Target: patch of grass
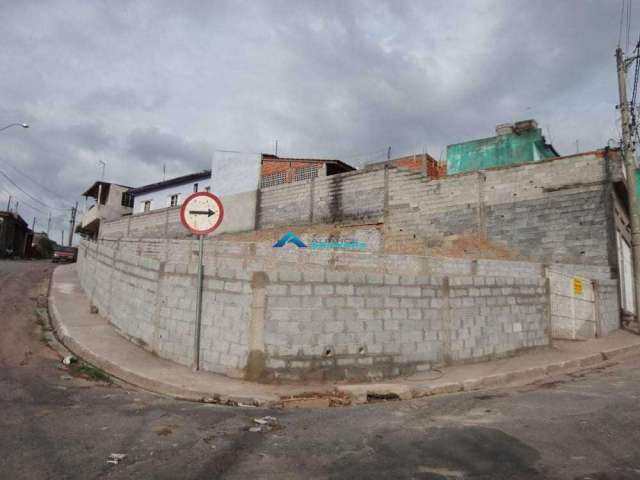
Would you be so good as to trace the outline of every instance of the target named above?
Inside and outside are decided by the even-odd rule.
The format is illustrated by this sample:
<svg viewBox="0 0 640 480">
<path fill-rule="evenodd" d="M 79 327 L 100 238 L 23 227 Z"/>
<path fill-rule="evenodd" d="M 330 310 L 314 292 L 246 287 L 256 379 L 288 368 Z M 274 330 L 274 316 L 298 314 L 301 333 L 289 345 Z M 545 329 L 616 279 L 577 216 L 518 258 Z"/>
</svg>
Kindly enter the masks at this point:
<svg viewBox="0 0 640 480">
<path fill-rule="evenodd" d="M 93 380 L 100 381 L 108 383 L 112 383 L 112 379 L 107 373 L 100 369 L 91 365 L 83 363 L 78 367 L 78 371 Z"/>
</svg>

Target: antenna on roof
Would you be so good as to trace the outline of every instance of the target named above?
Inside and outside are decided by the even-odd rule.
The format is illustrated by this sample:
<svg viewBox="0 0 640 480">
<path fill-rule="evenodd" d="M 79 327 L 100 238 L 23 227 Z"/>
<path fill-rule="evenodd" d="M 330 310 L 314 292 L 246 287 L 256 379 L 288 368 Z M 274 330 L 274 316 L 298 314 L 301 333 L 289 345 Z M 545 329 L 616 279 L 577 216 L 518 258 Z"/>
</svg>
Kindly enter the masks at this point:
<svg viewBox="0 0 640 480">
<path fill-rule="evenodd" d="M 163 181 L 167 180 L 166 179 L 166 163 L 163 163 Z"/>
<path fill-rule="evenodd" d="M 98 161 L 102 168 L 101 180 L 104 181 L 105 169 L 106 163 L 104 161 L 100 160 L 98 160 Z"/>
<path fill-rule="evenodd" d="M 275 143 L 275 156 L 279 155 L 278 154 L 278 141 L 276 138 Z"/>
</svg>

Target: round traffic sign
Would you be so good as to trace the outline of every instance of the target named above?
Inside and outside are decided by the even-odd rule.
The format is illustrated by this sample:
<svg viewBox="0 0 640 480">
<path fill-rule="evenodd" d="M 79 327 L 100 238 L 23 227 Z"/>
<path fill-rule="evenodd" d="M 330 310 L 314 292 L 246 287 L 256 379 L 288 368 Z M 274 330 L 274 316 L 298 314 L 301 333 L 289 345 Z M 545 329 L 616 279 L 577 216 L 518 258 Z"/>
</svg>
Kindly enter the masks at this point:
<svg viewBox="0 0 640 480">
<path fill-rule="evenodd" d="M 201 235 L 206 235 L 214 231 L 222 222 L 224 215 L 224 209 L 221 201 L 217 196 L 209 192 L 196 192 L 187 197 L 182 204 L 180 212 L 180 219 L 183 225 L 194 234 Z"/>
</svg>

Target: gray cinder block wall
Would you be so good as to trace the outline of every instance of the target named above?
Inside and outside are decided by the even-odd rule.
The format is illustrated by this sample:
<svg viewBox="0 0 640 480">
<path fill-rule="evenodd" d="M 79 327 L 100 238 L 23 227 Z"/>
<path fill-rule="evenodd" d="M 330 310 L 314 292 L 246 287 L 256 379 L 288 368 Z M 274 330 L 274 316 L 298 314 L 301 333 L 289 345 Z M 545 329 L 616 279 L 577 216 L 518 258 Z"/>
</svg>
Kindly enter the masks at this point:
<svg viewBox="0 0 640 480">
<path fill-rule="evenodd" d="M 248 377 L 268 380 L 310 378 L 343 378 L 373 380 L 429 368 L 434 364 L 473 361 L 507 355 L 521 350 L 547 345 L 550 340 L 550 306 L 543 265 L 537 263 L 378 255 L 353 252 L 317 252 L 285 249 L 275 257 L 271 246 L 207 241 L 201 353 L 203 369 L 236 377 Z M 125 242 L 123 238 L 118 242 L 81 242 L 77 267 L 81 284 L 94 303 L 125 336 L 158 355 L 188 366 L 192 363 L 197 259 L 194 255 L 195 243 L 189 240 Z M 576 266 L 599 276 L 604 286 L 598 306 L 603 331 L 617 322 L 617 283 L 606 278 L 606 267 Z M 139 255 L 137 251 L 149 252 L 158 258 Z"/>
<path fill-rule="evenodd" d="M 547 263 L 578 263 L 608 265 L 615 271 L 617 262 L 613 240 L 614 203 L 611 182 L 620 180 L 618 152 L 604 150 L 538 162 L 467 173 L 431 180 L 417 173 L 396 168 L 372 168 L 262 189 L 259 196 L 256 217 L 256 227 L 261 228 L 331 223 L 368 225 L 384 223 L 381 251 L 424 254 L 434 247 L 463 235 L 476 235 L 506 247 L 517 257 Z M 112 222 L 105 222 L 100 230 L 102 239 L 135 238 L 184 238 L 188 233 L 179 225 L 178 208 L 131 216 Z"/>
</svg>

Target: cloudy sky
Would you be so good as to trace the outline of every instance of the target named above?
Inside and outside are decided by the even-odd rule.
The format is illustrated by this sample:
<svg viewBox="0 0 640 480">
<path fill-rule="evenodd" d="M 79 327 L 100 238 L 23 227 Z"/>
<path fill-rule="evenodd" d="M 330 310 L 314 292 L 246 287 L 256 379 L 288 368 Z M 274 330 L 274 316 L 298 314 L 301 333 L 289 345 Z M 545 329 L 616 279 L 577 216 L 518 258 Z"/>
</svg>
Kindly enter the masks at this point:
<svg viewBox="0 0 640 480">
<path fill-rule="evenodd" d="M 133 186 L 161 180 L 163 163 L 169 177 L 208 167 L 215 148 L 272 153 L 277 138 L 281 155 L 339 158 L 356 165 L 383 158 L 389 145 L 393 156 L 425 150 L 438 159 L 447 144 L 493 135 L 495 124 L 535 117 L 561 155 L 601 147 L 617 135 L 615 106 L 617 94 L 614 53 L 619 38 L 620 0 L 399 1 L 300 0 L 240 1 L 37 1 L 3 2 L 0 8 L 3 30 L 0 52 L 0 126 L 15 122 L 29 122 L 31 129 L 11 128 L 0 133 L 0 206 L 5 209 L 9 193 L 20 201 L 20 212 L 30 223 L 35 215 L 41 231 L 50 211 L 55 219 L 51 234 L 56 240 L 68 219 L 68 208 L 100 174 L 99 160 L 106 162 L 106 180 Z M 631 37 L 638 38 L 637 23 L 632 15 Z"/>
</svg>

